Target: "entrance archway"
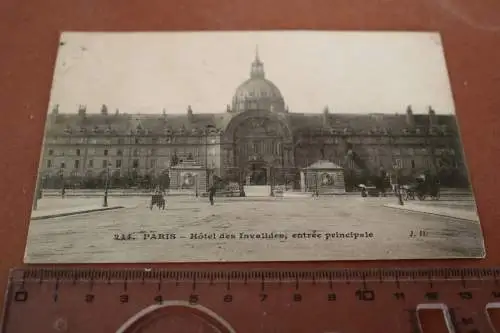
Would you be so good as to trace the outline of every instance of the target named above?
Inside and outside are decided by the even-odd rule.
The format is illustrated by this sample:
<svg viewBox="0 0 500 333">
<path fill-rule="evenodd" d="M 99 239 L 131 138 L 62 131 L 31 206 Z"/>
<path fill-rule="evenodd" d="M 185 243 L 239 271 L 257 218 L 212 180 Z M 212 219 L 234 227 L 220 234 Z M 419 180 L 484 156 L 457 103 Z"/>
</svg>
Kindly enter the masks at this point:
<svg viewBox="0 0 500 333">
<path fill-rule="evenodd" d="M 249 180 L 249 184 L 247 185 L 268 185 L 268 175 L 269 169 L 265 162 L 259 161 L 255 161 L 257 162 L 249 162 L 248 165 L 247 169 L 247 173 Z"/>
<path fill-rule="evenodd" d="M 293 165 L 293 160 L 288 152 L 289 147 L 292 143 L 292 138 L 287 117 L 283 114 L 278 114 L 263 110 L 249 110 L 235 116 L 228 125 L 225 132 L 224 141 L 227 144 L 225 150 L 227 167 L 233 169 L 240 169 L 241 179 L 245 185 L 269 185 L 273 184 L 271 170 L 276 169 L 282 169 Z"/>
</svg>

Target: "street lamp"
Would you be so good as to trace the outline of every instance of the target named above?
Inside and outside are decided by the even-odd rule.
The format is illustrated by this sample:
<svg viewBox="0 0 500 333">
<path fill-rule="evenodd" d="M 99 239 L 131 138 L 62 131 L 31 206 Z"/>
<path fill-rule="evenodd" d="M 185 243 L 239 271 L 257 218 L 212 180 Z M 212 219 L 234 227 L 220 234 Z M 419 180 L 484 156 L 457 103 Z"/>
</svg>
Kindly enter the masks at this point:
<svg viewBox="0 0 500 333">
<path fill-rule="evenodd" d="M 315 174 L 315 196 L 318 197 L 319 197 L 318 182 L 318 171 L 316 171 Z"/>
<path fill-rule="evenodd" d="M 403 206 L 404 204 L 402 197 L 401 188 L 401 176 L 400 178 L 401 167 L 397 164 L 395 164 L 394 167 L 396 174 L 397 190 L 396 188 L 398 200 L 399 205 Z"/>
<path fill-rule="evenodd" d="M 270 168 L 271 183 L 270 181 L 271 187 L 270 196 L 274 197 L 275 196 L 274 192 L 275 180 L 275 169 L 272 165 Z"/>
<path fill-rule="evenodd" d="M 109 180 L 110 176 L 109 175 L 109 167 L 110 165 L 109 160 L 106 164 L 106 172 L 105 185 L 103 203 L 103 207 L 108 207 L 108 196 Z"/>
<path fill-rule="evenodd" d="M 198 199 L 199 195 L 198 190 L 199 178 L 199 174 L 195 174 L 195 195 Z"/>
<path fill-rule="evenodd" d="M 65 185 L 64 174 L 65 162 L 62 162 L 59 170 L 59 174 L 61 182 L 61 198 L 64 198 L 65 194 Z"/>
</svg>

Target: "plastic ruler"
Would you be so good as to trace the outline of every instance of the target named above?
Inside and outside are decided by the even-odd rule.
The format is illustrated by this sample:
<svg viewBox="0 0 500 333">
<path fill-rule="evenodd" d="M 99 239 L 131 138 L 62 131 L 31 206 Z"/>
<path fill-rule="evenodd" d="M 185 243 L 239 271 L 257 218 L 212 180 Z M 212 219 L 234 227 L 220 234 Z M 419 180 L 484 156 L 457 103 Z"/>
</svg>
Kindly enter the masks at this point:
<svg viewBox="0 0 500 333">
<path fill-rule="evenodd" d="M 429 269 L 362 269 L 290 271 L 261 270 L 213 271 L 182 271 L 163 269 L 52 269 L 31 268 L 12 270 L 8 284 L 1 328 L 2 333 L 18 333 L 31 332 L 42 333 L 69 332 L 73 333 L 128 332 L 194 332 L 289 333 L 294 332 L 317 333 L 453 332 L 460 333 L 479 333 L 496 332 L 494 327 L 500 323 L 497 310 L 500 306 L 500 269 L 449 268 Z"/>
</svg>

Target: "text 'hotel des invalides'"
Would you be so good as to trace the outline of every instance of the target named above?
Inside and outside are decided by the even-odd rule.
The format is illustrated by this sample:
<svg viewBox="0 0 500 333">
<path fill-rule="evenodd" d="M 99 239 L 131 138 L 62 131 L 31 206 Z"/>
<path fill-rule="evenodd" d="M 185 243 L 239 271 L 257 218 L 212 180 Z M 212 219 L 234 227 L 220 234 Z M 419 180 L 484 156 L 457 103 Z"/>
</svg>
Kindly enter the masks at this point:
<svg viewBox="0 0 500 333">
<path fill-rule="evenodd" d="M 409 179 L 426 172 L 437 174 L 443 185 L 464 186 L 468 184 L 457 124 L 454 115 L 436 115 L 431 106 L 419 114 L 409 106 L 399 114 L 389 113 L 370 114 L 368 110 L 360 110 L 360 114 L 343 114 L 327 108 L 317 113 L 298 113 L 290 111 L 278 87 L 266 78 L 263 64 L 257 52 L 251 67 L 250 78 L 237 87 L 231 105 L 227 105 L 225 112 L 209 114 L 197 112 L 188 107 L 187 114 L 131 114 L 109 111 L 105 104 L 99 113 L 86 113 L 86 106 L 80 106 L 76 113 L 63 113 L 56 104 L 48 116 L 45 141 L 39 177 L 44 187 L 75 186 L 86 186 L 90 183 L 99 184 L 108 174 L 112 184 L 117 187 L 161 184 L 168 178 L 169 188 L 181 188 L 194 182 L 178 178 L 180 174 L 197 175 L 195 182 L 202 191 L 216 180 L 247 185 L 285 185 L 296 190 L 304 186 L 304 174 L 313 169 L 340 170 L 339 176 L 333 180 L 343 190 L 351 191 L 356 185 L 384 173 L 393 177 L 397 172 L 401 179 Z"/>
</svg>

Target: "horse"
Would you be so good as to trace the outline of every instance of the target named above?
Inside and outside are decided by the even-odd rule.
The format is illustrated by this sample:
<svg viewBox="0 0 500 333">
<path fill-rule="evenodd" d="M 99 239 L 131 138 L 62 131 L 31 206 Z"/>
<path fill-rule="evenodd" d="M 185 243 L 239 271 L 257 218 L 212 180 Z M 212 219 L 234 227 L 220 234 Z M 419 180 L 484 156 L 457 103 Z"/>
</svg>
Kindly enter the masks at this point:
<svg viewBox="0 0 500 333">
<path fill-rule="evenodd" d="M 417 179 L 416 183 L 410 184 L 407 188 L 407 195 L 405 200 L 411 199 L 415 201 L 415 197 L 422 201 L 426 199 L 427 196 L 434 200 L 439 200 L 440 194 L 439 183 L 436 181 L 432 182 L 427 180 Z"/>
<path fill-rule="evenodd" d="M 164 194 L 153 194 L 151 198 L 150 209 L 151 211 L 154 205 L 155 205 L 160 209 L 164 210 L 166 205 L 166 201 L 163 195 Z"/>
</svg>

